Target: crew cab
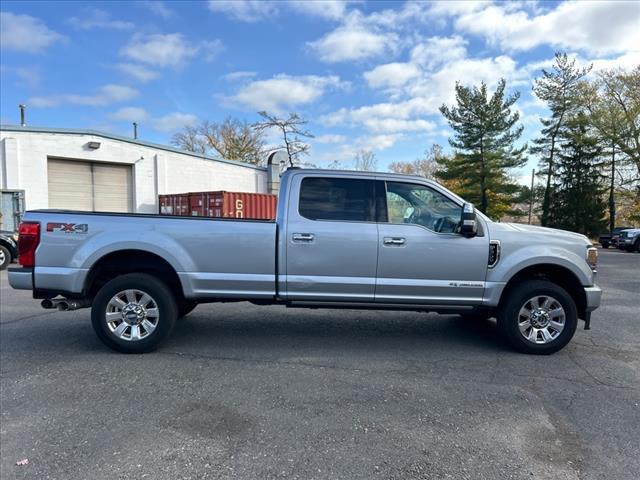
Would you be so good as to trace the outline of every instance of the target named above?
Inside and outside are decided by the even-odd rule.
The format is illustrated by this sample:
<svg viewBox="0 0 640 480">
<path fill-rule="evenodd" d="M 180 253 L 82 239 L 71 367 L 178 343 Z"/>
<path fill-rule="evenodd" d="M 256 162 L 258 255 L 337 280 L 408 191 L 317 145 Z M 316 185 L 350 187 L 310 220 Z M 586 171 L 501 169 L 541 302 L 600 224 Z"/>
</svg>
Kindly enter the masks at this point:
<svg viewBox="0 0 640 480">
<path fill-rule="evenodd" d="M 20 268 L 9 269 L 9 282 L 14 288 L 31 290 L 43 307 L 64 310 L 91 307 L 91 321 L 96 334 L 107 346 L 122 352 L 145 352 L 155 349 L 170 333 L 177 318 L 188 314 L 198 303 L 248 301 L 258 304 L 280 304 L 290 307 L 388 309 L 455 313 L 476 318 L 497 317 L 498 332 L 519 352 L 547 355 L 562 348 L 573 338 L 579 318 L 589 326 L 591 312 L 599 306 L 602 291 L 595 283 L 597 251 L 584 235 L 540 227 L 494 222 L 444 187 L 422 177 L 382 173 L 291 169 L 282 174 L 276 221 L 265 221 L 44 210 L 28 211 L 20 227 L 19 248 Z"/>
</svg>

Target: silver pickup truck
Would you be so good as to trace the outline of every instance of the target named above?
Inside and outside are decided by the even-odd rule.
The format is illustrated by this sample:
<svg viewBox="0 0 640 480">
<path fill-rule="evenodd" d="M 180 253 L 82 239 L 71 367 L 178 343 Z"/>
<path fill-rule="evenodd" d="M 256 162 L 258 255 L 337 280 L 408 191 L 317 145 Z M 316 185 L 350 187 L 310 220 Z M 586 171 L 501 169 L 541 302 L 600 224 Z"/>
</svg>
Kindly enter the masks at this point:
<svg viewBox="0 0 640 480">
<path fill-rule="evenodd" d="M 355 308 L 430 311 L 480 318 L 497 317 L 498 332 L 516 349 L 525 353 L 550 354 L 562 348 L 572 339 L 580 318 L 588 329 L 591 312 L 600 305 L 601 291 L 594 281 L 598 252 L 584 235 L 532 226 L 493 222 L 447 189 L 424 178 L 391 174 L 289 169 L 282 176 L 276 221 L 262 221 L 44 210 L 27 212 L 20 227 L 19 254 L 20 268 L 9 269 L 9 283 L 16 289 L 31 289 L 44 308 L 67 310 L 90 307 L 93 327 L 101 341 L 120 352 L 145 352 L 153 349 L 170 334 L 176 320 L 190 312 L 199 303 L 239 301 L 295 307 Z"/>
</svg>

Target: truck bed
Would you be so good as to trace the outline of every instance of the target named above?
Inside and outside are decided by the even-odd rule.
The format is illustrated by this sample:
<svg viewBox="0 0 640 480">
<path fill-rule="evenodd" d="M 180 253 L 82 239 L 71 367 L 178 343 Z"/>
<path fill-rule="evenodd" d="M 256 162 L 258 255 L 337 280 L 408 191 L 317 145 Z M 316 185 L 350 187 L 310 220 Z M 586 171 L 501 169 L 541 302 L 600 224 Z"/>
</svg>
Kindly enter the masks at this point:
<svg viewBox="0 0 640 480">
<path fill-rule="evenodd" d="M 276 245 L 276 222 L 267 220 L 222 219 L 203 217 L 185 217 L 145 214 L 98 213 L 62 210 L 36 210 L 25 213 L 24 221 L 37 221 L 41 223 L 41 240 L 36 252 L 35 289 L 55 289 L 76 293 L 81 291 L 88 272 L 96 262 L 112 252 L 127 250 L 150 252 L 168 262 L 178 274 L 186 298 L 266 298 L 275 296 L 276 282 L 275 249 Z"/>
</svg>

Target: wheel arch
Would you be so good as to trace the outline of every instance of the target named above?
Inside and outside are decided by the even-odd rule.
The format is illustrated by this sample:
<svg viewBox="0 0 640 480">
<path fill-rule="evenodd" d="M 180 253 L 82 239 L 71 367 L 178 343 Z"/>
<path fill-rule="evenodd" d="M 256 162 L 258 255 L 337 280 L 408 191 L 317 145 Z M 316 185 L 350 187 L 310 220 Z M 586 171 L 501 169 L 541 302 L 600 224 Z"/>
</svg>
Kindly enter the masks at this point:
<svg viewBox="0 0 640 480">
<path fill-rule="evenodd" d="M 514 287 L 527 280 L 537 279 L 550 281 L 565 289 L 575 302 L 578 313 L 578 317 L 584 319 L 586 315 L 587 300 L 584 288 L 578 277 L 568 268 L 556 264 L 545 263 L 526 266 L 514 274 L 507 282 L 501 294 L 499 304 L 502 305 Z"/>
<path fill-rule="evenodd" d="M 150 274 L 160 279 L 169 287 L 176 297 L 176 301 L 184 298 L 183 286 L 175 269 L 167 260 L 156 254 L 145 250 L 131 249 L 121 249 L 106 254 L 93 263 L 85 279 L 83 293 L 86 297 L 93 298 L 99 289 L 110 280 L 118 276 L 130 273 L 145 273 Z"/>
</svg>

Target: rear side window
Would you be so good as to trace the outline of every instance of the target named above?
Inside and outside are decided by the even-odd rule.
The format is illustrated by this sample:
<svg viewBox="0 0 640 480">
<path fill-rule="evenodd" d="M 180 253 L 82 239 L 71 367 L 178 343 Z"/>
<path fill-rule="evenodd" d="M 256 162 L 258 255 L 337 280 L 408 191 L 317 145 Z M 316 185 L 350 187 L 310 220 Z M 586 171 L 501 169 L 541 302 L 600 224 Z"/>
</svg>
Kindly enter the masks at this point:
<svg viewBox="0 0 640 480">
<path fill-rule="evenodd" d="M 374 180 L 310 177 L 302 180 L 299 201 L 299 214 L 310 220 L 361 221 L 375 222 Z"/>
</svg>

